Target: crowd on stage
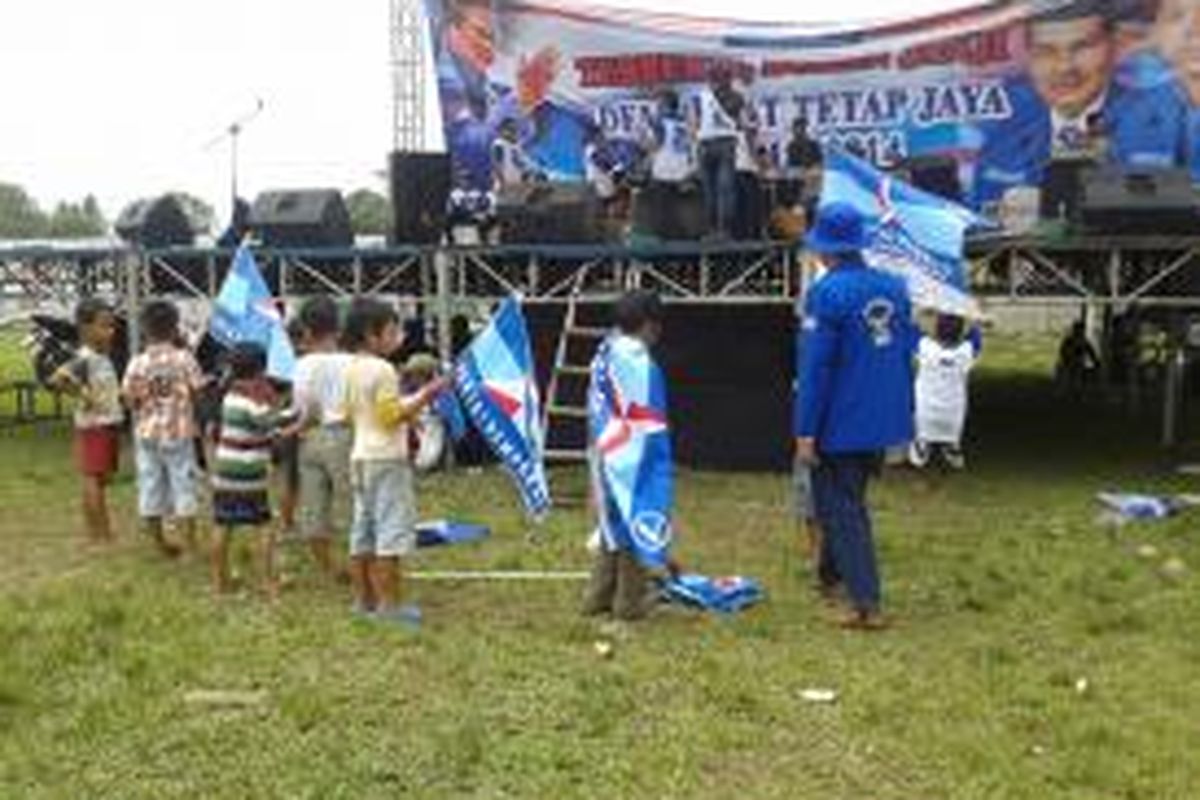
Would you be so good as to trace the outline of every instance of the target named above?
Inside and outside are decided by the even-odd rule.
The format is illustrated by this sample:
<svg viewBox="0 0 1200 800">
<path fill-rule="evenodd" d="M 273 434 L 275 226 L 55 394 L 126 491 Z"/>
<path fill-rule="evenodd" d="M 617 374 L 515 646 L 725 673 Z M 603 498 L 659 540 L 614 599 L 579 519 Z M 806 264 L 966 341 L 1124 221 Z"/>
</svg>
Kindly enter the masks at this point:
<svg viewBox="0 0 1200 800">
<path fill-rule="evenodd" d="M 944 136 L 933 126 L 907 133 L 908 143 L 868 148 L 858 136 L 839 129 L 816 104 L 800 105 L 795 113 L 772 107 L 769 127 L 763 106 L 754 100 L 753 70 L 734 61 L 713 61 L 704 86 L 644 88 L 648 112 L 616 129 L 582 109 L 569 109 L 544 93 L 562 66 L 552 59 L 533 59 L 510 92 L 490 85 L 488 71 L 494 60 L 494 19 L 487 3 L 454 1 L 439 54 L 447 139 L 457 172 L 452 204 L 460 221 L 478 222 L 495 236 L 496 208 L 536 201 L 529 188 L 554 186 L 565 178 L 546 165 L 576 162 L 575 150 L 582 151 L 582 174 L 617 236 L 646 235 L 666 240 L 796 238 L 812 215 L 811 200 L 819 192 L 821 147 L 834 146 L 909 177 L 935 160 L 952 174 L 934 189 L 997 219 L 1035 188 L 1055 201 L 1083 166 L 1114 165 L 1129 169 L 1181 169 L 1200 182 L 1200 0 L 1079 0 L 1032 13 L 1023 24 L 1021 68 L 1002 76 L 992 111 Z M 681 227 L 678 213 L 691 214 Z M 1064 213 L 1052 207 L 1042 215 Z"/>
</svg>

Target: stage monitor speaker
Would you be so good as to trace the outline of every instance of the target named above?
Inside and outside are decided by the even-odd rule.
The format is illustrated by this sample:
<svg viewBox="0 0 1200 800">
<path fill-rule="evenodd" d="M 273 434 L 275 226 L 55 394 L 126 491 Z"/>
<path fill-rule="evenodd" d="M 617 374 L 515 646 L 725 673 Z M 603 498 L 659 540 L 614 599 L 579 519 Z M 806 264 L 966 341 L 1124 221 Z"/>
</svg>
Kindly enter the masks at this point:
<svg viewBox="0 0 1200 800">
<path fill-rule="evenodd" d="M 1194 234 L 1200 231 L 1200 206 L 1188 169 L 1143 169 L 1112 167 L 1097 170 L 1089 174 L 1082 183 L 1081 220 L 1087 229 L 1098 232 L 1136 234 Z"/>
<path fill-rule="evenodd" d="M 147 248 L 158 248 L 174 246 L 189 246 L 193 244 L 194 233 L 190 221 L 181 202 L 174 196 L 169 194 L 156 198 L 148 198 L 133 202 L 122 211 L 114 225 L 117 234 L 125 241 Z"/>
<path fill-rule="evenodd" d="M 250 227 L 258 234 L 264 244 L 273 247 L 350 247 L 354 241 L 349 214 L 340 192 L 335 189 L 298 189 L 294 190 L 271 190 L 260 193 L 251 208 Z"/>
<path fill-rule="evenodd" d="M 907 173 L 911 184 L 927 192 L 955 202 L 962 202 L 963 194 L 959 176 L 958 162 L 954 158 L 943 156 L 918 156 L 906 160 L 901 167 Z"/>
<path fill-rule="evenodd" d="M 574 244 L 596 243 L 603 241 L 603 231 L 599 223 L 600 215 L 599 202 L 592 187 L 581 183 L 534 183 L 503 192 L 497 199 L 496 211 L 501 233 L 501 240 L 506 243 Z"/>
<path fill-rule="evenodd" d="M 665 241 L 698 241 L 708 232 L 707 216 L 702 189 L 694 184 L 674 184 L 653 182 L 635 194 L 633 208 L 633 230 L 637 235 L 651 237 Z"/>
<path fill-rule="evenodd" d="M 1061 219 L 1073 224 L 1079 222 L 1084 183 L 1097 168 L 1096 160 L 1088 156 L 1051 157 L 1045 168 L 1040 188 L 1039 218 L 1052 220 Z"/>
<path fill-rule="evenodd" d="M 432 244 L 440 242 L 447 227 L 447 214 L 451 181 L 450 155 L 442 153 L 393 152 L 390 157 L 389 171 L 393 217 L 392 242 L 404 244 Z"/>
</svg>

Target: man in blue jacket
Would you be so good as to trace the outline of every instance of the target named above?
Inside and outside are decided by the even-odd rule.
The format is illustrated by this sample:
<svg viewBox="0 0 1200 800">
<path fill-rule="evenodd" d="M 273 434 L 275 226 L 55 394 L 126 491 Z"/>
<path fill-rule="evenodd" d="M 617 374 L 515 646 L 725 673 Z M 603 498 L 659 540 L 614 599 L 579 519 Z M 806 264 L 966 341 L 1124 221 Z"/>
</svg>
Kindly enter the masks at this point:
<svg viewBox="0 0 1200 800">
<path fill-rule="evenodd" d="M 822 208 L 805 244 L 829 266 L 829 272 L 811 288 L 806 299 L 795 427 L 797 458 L 811 465 L 816 515 L 823 534 L 821 580 L 842 580 L 853 610 L 842 624 L 857 629 L 881 628 L 881 593 L 866 494 L 868 480 L 878 472 L 884 450 L 911 441 L 913 434 L 913 347 L 918 338 L 907 287 L 901 278 L 866 266 L 861 254 L 868 241 L 863 217 L 849 204 L 834 203 Z"/>
<path fill-rule="evenodd" d="M 1178 163 L 1181 127 L 1185 122 L 1182 107 L 1172 86 L 1132 79 L 1131 69 L 1125 64 L 1118 64 L 1115 31 L 1119 10 L 1100 0 L 1079 0 L 1035 17 L 1028 25 L 1028 74 L 1017 77 L 1006 86 L 1012 115 L 983 125 L 984 144 L 979 156 L 973 196 L 977 206 L 1001 199 L 1005 191 L 1016 186 L 1041 186 L 1047 162 L 1056 154 L 1081 154 L 1098 136 L 1107 141 L 1107 160 L 1127 166 L 1162 167 Z"/>
</svg>

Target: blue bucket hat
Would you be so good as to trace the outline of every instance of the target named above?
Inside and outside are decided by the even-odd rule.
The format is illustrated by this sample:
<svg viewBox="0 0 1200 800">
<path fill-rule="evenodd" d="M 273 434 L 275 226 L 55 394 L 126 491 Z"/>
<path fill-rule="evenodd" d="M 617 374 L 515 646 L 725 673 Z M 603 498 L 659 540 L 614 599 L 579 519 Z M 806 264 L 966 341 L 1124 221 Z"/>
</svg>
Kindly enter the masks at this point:
<svg viewBox="0 0 1200 800">
<path fill-rule="evenodd" d="M 814 226 L 805 236 L 805 244 L 808 250 L 815 253 L 833 254 L 860 251 L 867 247 L 868 239 L 863 217 L 851 204 L 838 202 L 830 204 L 819 209 Z"/>
</svg>

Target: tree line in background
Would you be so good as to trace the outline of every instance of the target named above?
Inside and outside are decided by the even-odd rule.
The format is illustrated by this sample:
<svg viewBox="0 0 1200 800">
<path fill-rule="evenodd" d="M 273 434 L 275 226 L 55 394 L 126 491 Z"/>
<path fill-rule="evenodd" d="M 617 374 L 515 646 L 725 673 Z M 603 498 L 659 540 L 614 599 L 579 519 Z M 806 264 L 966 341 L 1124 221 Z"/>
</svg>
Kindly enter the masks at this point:
<svg viewBox="0 0 1200 800">
<path fill-rule="evenodd" d="M 89 194 L 79 203 L 61 202 L 49 213 L 43 211 L 32 197 L 21 186 L 0 182 L 0 238 L 8 239 L 59 238 L 73 238 L 99 236 L 107 231 L 107 223 L 95 197 Z"/>
<path fill-rule="evenodd" d="M 94 196 L 89 193 L 80 203 L 60 202 L 49 212 L 43 210 L 32 196 L 22 187 L 15 184 L 0 182 L 0 239 L 61 239 L 99 237 L 109 233 L 109 223 Z M 353 233 L 363 235 L 383 235 L 388 232 L 391 218 L 390 203 L 384 195 L 369 189 L 360 189 L 347 194 L 346 201 Z M 192 223 L 193 230 L 198 233 L 212 233 L 215 220 L 213 207 L 197 197 L 181 192 L 175 192 Z"/>
</svg>

